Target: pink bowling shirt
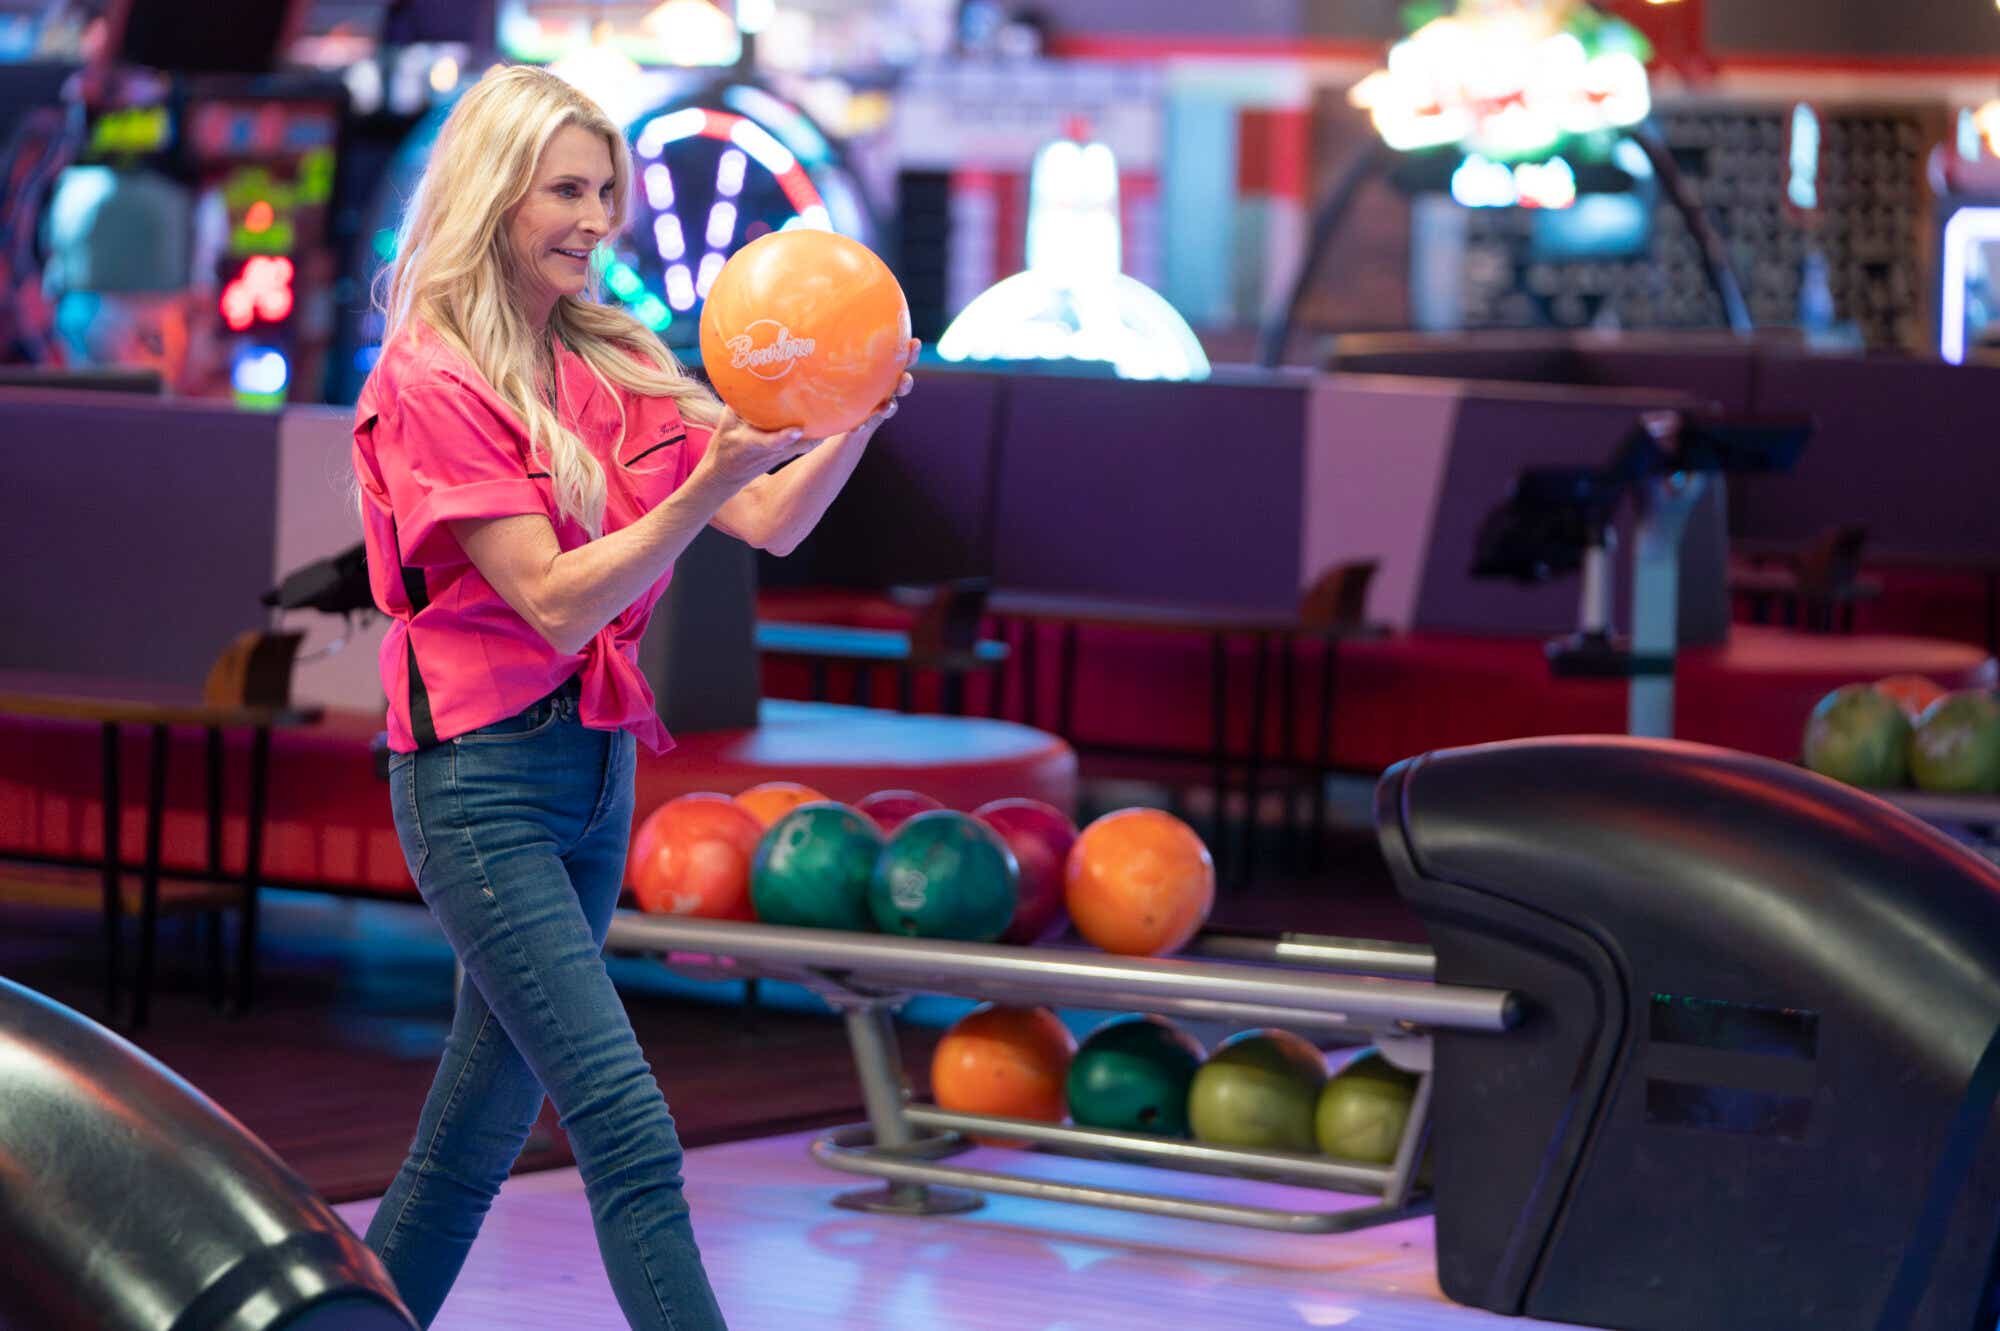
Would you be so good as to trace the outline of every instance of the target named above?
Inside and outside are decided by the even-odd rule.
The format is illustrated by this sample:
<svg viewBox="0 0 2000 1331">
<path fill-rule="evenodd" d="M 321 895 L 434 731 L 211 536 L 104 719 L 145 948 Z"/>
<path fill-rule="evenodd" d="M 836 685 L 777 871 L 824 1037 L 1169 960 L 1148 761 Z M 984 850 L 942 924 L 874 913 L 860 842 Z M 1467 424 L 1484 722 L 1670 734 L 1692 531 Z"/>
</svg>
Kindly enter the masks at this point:
<svg viewBox="0 0 2000 1331">
<path fill-rule="evenodd" d="M 561 653 L 515 612 L 477 570 L 451 532 L 450 521 L 541 513 L 551 520 L 563 551 L 583 546 L 590 538 L 583 526 L 559 516 L 544 460 L 531 457 L 526 428 L 467 361 L 426 328 L 400 337 L 382 353 L 356 406 L 353 459 L 363 501 L 366 548 L 374 602 L 393 622 L 378 658 L 388 705 L 389 746 L 399 753 L 458 736 L 516 713 L 576 675 L 581 683 L 580 718 L 590 728 L 629 730 L 655 754 L 673 746 L 637 662 L 640 640 L 671 571 L 574 654 Z M 578 356 L 558 348 L 558 413 L 604 466 L 607 488 L 605 533 L 628 526 L 683 484 L 706 449 L 709 431 L 687 428 L 671 399 L 640 397 L 614 386 L 608 393 Z"/>
</svg>

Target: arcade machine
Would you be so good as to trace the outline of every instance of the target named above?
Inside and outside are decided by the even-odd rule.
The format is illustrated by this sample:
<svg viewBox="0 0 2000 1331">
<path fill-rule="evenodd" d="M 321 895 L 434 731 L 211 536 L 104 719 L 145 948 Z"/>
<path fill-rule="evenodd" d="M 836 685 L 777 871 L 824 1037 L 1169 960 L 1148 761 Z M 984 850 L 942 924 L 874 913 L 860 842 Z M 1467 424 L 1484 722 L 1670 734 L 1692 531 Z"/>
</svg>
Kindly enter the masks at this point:
<svg viewBox="0 0 2000 1331">
<path fill-rule="evenodd" d="M 1651 47 L 1639 29 L 1583 0 L 1462 0 L 1448 13 L 1442 4 L 1423 7 L 1428 20 L 1390 50 L 1387 65 L 1355 85 L 1348 100 L 1369 113 L 1379 139 L 1347 161 L 1315 212 L 1302 262 L 1288 299 L 1264 328 L 1260 362 L 1278 365 L 1316 273 L 1364 182 L 1381 174 L 1415 194 L 1444 192 L 1464 207 L 1532 210 L 1534 253 L 1544 261 L 1644 251 L 1655 196 L 1669 200 L 1698 246 L 1702 270 L 1732 331 L 1748 333 L 1752 319 L 1728 252 L 1662 139 L 1647 124 L 1653 106 L 1646 63 Z"/>
<path fill-rule="evenodd" d="M 297 7 L 243 3 L 195 38 L 153 0 L 126 0 L 111 12 L 111 56 L 121 72 L 111 98 L 90 108 L 80 150 L 55 176 L 41 224 L 46 258 L 41 284 L 53 310 L 52 356 L 69 367 L 152 367 L 171 390 L 191 395 L 230 397 L 259 408 L 316 396 L 328 328 L 324 296 L 332 271 L 323 240 L 344 91 L 336 81 L 309 74 L 270 74 L 296 25 Z"/>
<path fill-rule="evenodd" d="M 696 356 L 700 307 L 723 264 L 736 249 L 770 231 L 805 227 L 837 231 L 880 251 L 880 225 L 839 142 L 796 105 L 765 85 L 733 74 L 639 116 L 629 129 L 639 186 L 634 192 L 634 217 L 605 273 L 606 287 L 687 359 Z"/>
<path fill-rule="evenodd" d="M 2000 99 L 1959 113 L 1954 140 L 1933 150 L 1928 167 L 1938 224 L 1937 347 L 1942 359 L 1955 364 L 2000 361 Z"/>
</svg>

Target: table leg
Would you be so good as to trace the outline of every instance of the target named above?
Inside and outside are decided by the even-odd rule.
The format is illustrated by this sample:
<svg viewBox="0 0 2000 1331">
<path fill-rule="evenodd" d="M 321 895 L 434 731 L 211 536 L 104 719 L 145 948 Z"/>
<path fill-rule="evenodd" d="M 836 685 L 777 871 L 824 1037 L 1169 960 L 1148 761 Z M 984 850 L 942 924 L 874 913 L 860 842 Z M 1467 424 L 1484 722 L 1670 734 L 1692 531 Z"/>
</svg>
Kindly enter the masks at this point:
<svg viewBox="0 0 2000 1331">
<path fill-rule="evenodd" d="M 1258 810 L 1263 751 L 1269 635 L 1258 631 L 1254 636 L 1253 677 L 1251 703 L 1251 724 L 1246 770 L 1246 810 L 1239 855 L 1241 881 L 1247 883 L 1252 880 L 1259 823 Z"/>
<path fill-rule="evenodd" d="M 2000 571 L 1989 571 L 1985 577 L 1985 607 L 1986 645 L 1990 655 L 2000 656 Z"/>
<path fill-rule="evenodd" d="M 1228 790 L 1228 772 L 1226 684 L 1226 653 L 1225 634 L 1218 632 L 1211 635 L 1211 715 L 1214 813 L 1211 854 L 1217 864 L 1227 864 L 1227 833 L 1226 810 Z"/>
<path fill-rule="evenodd" d="M 167 725 L 157 724 L 151 728 L 145 840 L 145 859 L 142 889 L 138 963 L 132 1012 L 133 1029 L 143 1028 L 148 1020 L 150 996 L 153 980 L 158 921 L 169 732 Z"/>
<path fill-rule="evenodd" d="M 102 880 L 106 967 L 105 981 L 107 1021 L 115 1021 L 119 1010 L 122 966 L 122 903 L 120 894 L 121 858 L 120 730 L 117 722 L 104 722 L 102 729 L 101 765 L 103 810 L 102 838 L 104 859 Z"/>
<path fill-rule="evenodd" d="M 1078 653 L 1079 626 L 1072 621 L 1063 626 L 1059 675 L 1058 734 L 1068 741 L 1074 733 L 1074 721 L 1073 716 L 1076 668 Z"/>
<path fill-rule="evenodd" d="M 249 786 L 250 798 L 243 884 L 243 895 L 238 944 L 238 1013 L 247 1012 L 254 995 L 259 883 L 266 803 L 270 736 L 269 727 L 259 726 L 254 730 L 250 760 Z"/>
<path fill-rule="evenodd" d="M 1315 869 L 1321 866 L 1326 833 L 1326 784 L 1333 766 L 1334 740 L 1334 709 L 1338 662 L 1338 639 L 1332 635 L 1323 638 L 1320 684 L 1320 722 L 1317 759 L 1313 774 L 1312 810 L 1310 865 Z"/>
<path fill-rule="evenodd" d="M 1297 751 L 1295 732 L 1295 679 L 1297 635 L 1288 632 L 1284 637 L 1283 650 L 1280 665 L 1280 722 L 1282 734 L 1281 762 L 1286 772 L 1282 812 L 1283 835 L 1282 854 L 1296 865 L 1297 845 L 1296 807 Z"/>
<path fill-rule="evenodd" d="M 1023 633 L 1022 662 L 1023 689 L 1022 693 L 1023 723 L 1031 727 L 1036 726 L 1038 713 L 1037 680 L 1038 667 L 1036 646 L 1039 635 L 1039 624 L 1032 620 L 1024 620 L 1022 626 Z"/>
<path fill-rule="evenodd" d="M 208 867 L 210 883 L 223 882 L 223 822 L 224 750 L 222 730 L 218 727 L 209 727 L 206 735 Z M 218 1009 L 223 1006 L 225 985 L 221 912 L 211 908 L 203 913 L 208 988 L 211 1006 Z"/>
</svg>

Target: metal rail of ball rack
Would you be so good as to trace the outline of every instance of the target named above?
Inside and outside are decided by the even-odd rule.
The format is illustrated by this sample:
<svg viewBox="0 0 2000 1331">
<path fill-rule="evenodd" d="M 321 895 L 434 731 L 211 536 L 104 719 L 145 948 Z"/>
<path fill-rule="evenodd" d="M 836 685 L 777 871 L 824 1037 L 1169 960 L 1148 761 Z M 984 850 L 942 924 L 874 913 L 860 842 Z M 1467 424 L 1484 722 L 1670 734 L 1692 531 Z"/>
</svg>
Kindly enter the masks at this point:
<svg viewBox="0 0 2000 1331">
<path fill-rule="evenodd" d="M 1433 983 L 1435 955 L 1423 946 L 1304 935 L 1203 934 L 1179 958 L 1133 958 L 1065 948 L 963 943 L 618 911 L 610 927 L 606 951 L 654 957 L 679 975 L 708 980 L 774 979 L 796 983 L 819 995 L 844 1017 L 869 1121 L 824 1133 L 811 1144 L 812 1157 L 830 1168 L 887 1180 L 887 1187 L 842 1195 L 835 1203 L 851 1209 L 918 1215 L 973 1210 L 984 1192 L 1070 1202 L 1291 1233 L 1340 1233 L 1429 1213 L 1431 1202 L 1414 1188 L 1416 1167 L 1428 1134 L 1431 1092 L 1429 1032 L 1438 1028 L 1500 1033 L 1519 1022 L 1521 1001 L 1509 991 Z M 1410 1119 L 1393 1164 L 1378 1166 L 1291 1152 L 1241 1149 L 1121 1132 L 953 1112 L 909 1100 L 893 1025 L 895 1010 L 918 992 L 1014 1003 L 1138 1011 L 1190 1020 L 1373 1039 L 1393 1062 L 1419 1073 Z M 1033 1178 L 939 1162 L 970 1147 L 972 1134 L 1026 1141 L 1052 1153 L 1235 1176 L 1379 1198 L 1375 1205 L 1327 1210 L 1291 1210 Z"/>
</svg>

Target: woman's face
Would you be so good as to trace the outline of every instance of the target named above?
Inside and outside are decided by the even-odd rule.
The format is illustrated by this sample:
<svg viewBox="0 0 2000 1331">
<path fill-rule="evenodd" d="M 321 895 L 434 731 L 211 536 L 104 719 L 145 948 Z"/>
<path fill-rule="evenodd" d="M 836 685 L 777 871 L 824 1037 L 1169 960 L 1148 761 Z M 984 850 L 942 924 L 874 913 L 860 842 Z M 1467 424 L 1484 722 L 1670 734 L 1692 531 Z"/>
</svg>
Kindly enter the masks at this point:
<svg viewBox="0 0 2000 1331">
<path fill-rule="evenodd" d="M 613 165 L 610 150 L 603 138 L 576 125 L 564 125 L 547 143 L 537 164 L 527 195 L 512 209 L 507 219 L 507 237 L 526 288 L 521 292 L 537 322 L 545 320 L 558 297 L 580 294 L 586 286 L 591 250 L 609 234 L 612 225 Z"/>
</svg>

